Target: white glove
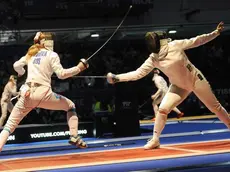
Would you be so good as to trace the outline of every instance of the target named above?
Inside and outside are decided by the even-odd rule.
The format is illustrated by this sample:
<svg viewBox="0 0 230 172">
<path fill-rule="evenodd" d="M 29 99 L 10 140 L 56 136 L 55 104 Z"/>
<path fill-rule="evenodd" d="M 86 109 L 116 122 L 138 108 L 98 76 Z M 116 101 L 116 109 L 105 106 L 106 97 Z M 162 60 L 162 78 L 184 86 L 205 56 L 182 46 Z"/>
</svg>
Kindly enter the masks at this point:
<svg viewBox="0 0 230 172">
<path fill-rule="evenodd" d="M 88 62 L 84 59 L 80 59 L 80 61 L 78 65 L 76 66 L 82 71 L 88 68 L 89 66 Z"/>
<path fill-rule="evenodd" d="M 116 75 L 111 73 L 110 71 L 107 75 L 107 82 L 111 84 L 114 84 L 119 81 L 119 79 Z"/>
</svg>

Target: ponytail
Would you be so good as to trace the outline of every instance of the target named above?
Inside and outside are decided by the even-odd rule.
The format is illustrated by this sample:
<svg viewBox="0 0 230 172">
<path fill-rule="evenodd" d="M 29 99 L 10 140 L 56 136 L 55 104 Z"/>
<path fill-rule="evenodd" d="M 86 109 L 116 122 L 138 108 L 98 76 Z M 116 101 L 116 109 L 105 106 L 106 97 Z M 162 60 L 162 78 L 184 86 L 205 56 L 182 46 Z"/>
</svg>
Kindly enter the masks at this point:
<svg viewBox="0 0 230 172">
<path fill-rule="evenodd" d="M 30 58 L 38 53 L 42 47 L 40 44 L 35 44 L 31 46 L 28 50 L 26 58 L 27 62 L 31 59 Z"/>
<path fill-rule="evenodd" d="M 37 32 L 34 38 L 34 45 L 31 46 L 28 50 L 26 57 L 27 62 L 29 61 L 31 57 L 36 55 L 40 50 L 41 48 L 45 48 L 44 45 L 44 41 L 47 39 L 51 39 L 52 37 L 51 33 L 47 32 L 48 33 Z"/>
</svg>

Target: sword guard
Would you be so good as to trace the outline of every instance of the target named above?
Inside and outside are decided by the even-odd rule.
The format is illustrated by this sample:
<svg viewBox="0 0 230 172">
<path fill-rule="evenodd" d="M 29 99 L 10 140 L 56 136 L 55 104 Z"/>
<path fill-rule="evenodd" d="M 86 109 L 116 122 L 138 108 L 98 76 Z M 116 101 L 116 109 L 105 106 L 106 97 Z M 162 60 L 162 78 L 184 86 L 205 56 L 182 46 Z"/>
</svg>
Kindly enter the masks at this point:
<svg viewBox="0 0 230 172">
<path fill-rule="evenodd" d="M 88 61 L 85 59 L 80 59 L 80 62 L 82 62 L 86 69 L 87 68 L 89 67 Z"/>
</svg>

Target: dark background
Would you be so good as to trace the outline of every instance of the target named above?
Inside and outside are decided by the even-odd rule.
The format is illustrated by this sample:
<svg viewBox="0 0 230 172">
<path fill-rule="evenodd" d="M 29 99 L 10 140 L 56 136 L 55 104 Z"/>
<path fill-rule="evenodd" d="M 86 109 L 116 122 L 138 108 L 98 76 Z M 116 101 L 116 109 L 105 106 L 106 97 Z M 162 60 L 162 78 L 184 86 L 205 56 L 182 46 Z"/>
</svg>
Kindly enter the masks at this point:
<svg viewBox="0 0 230 172">
<path fill-rule="evenodd" d="M 230 6 L 229 2 L 221 0 L 217 2 L 213 0 L 196 0 L 192 1 L 184 0 L 125 0 L 91 0 L 87 1 L 49 0 L 18 0 L 0 1 L 0 79 L 1 93 L 11 73 L 16 74 L 12 67 L 13 63 L 26 53 L 32 42 L 34 36 L 37 31 L 50 31 L 54 32 L 56 36 L 55 43 L 55 51 L 59 54 L 63 67 L 67 68 L 76 65 L 81 58 L 87 58 L 93 53 L 108 39 L 124 16 L 130 5 L 133 5 L 131 12 L 121 27 L 111 41 L 96 55 L 90 61 L 90 68 L 80 74 L 81 76 L 88 75 L 105 75 L 109 72 L 118 73 L 128 72 L 134 70 L 142 64 L 148 56 L 143 37 L 147 31 L 156 30 L 163 30 L 168 31 L 172 29 L 177 30 L 177 34 L 169 35 L 172 39 L 182 39 L 213 31 L 222 19 L 225 23 L 225 30 L 218 38 L 203 46 L 186 51 L 191 62 L 202 71 L 211 84 L 214 92 L 224 107 L 229 111 L 230 92 L 229 71 L 230 56 L 229 51 L 230 46 L 229 25 L 229 10 Z M 95 118 L 95 110 L 93 107 L 96 102 L 100 101 L 102 105 L 101 110 L 113 113 L 115 109 L 116 95 L 116 86 L 112 85 L 108 85 L 105 79 L 77 78 L 71 78 L 64 80 L 58 80 L 54 75 L 52 83 L 53 87 L 53 91 L 66 96 L 75 102 L 79 116 L 82 121 L 93 121 Z M 134 99 L 137 100 L 139 119 L 153 116 L 153 113 L 150 96 L 156 92 L 156 88 L 152 82 L 152 72 L 149 75 L 139 81 L 126 83 L 125 86 L 121 83 L 117 84 L 119 87 L 128 87 L 131 92 L 135 95 Z M 41 109 L 35 109 L 23 120 L 21 124 L 39 123 L 44 124 L 57 123 L 66 121 L 66 116 L 64 112 L 58 111 L 49 111 Z M 194 116 L 210 114 L 206 107 L 192 94 L 178 107 L 185 113 L 185 116 Z M 18 80 L 18 88 L 25 81 L 26 77 L 25 75 Z M 90 38 L 92 33 L 97 33 L 101 36 L 97 38 Z M 175 117 L 175 113 L 171 112 L 170 117 Z M 112 109 L 107 109 L 109 104 Z M 167 81 L 169 80 L 162 74 Z"/>
</svg>

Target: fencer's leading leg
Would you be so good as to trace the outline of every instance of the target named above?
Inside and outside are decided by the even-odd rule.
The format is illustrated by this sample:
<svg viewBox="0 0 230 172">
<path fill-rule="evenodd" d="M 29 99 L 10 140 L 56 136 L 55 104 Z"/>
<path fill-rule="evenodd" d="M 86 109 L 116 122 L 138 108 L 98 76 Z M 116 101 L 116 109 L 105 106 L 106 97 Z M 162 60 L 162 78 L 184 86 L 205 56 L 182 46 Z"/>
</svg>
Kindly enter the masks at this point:
<svg viewBox="0 0 230 172">
<path fill-rule="evenodd" d="M 13 133 L 16 128 L 20 122 L 32 109 L 31 107 L 26 108 L 24 105 L 26 104 L 24 99 L 25 98 L 21 97 L 16 104 L 11 113 L 1 133 L 0 134 L 0 152 L 7 141 L 8 138 L 11 133 Z"/>
<path fill-rule="evenodd" d="M 1 105 L 1 112 L 2 112 L 0 120 L 0 127 L 2 127 L 6 119 L 7 115 L 7 109 L 8 103 L 6 102 L 2 102 Z"/>
<path fill-rule="evenodd" d="M 79 135 L 78 137 L 78 119 L 77 114 L 75 110 L 75 107 L 74 107 L 69 110 L 68 109 L 67 115 L 67 119 L 70 131 L 70 138 L 69 143 L 73 145 L 75 145 L 81 148 L 86 148 L 87 146 L 86 142 L 83 141 Z"/>
<path fill-rule="evenodd" d="M 230 129 L 230 118 L 227 112 L 224 107 L 220 104 L 216 97 L 213 93 L 210 85 L 203 75 L 200 73 L 196 80 L 194 90 L 193 90 L 195 94 L 204 104 L 211 112 L 215 113 L 220 120 Z"/>
<path fill-rule="evenodd" d="M 67 122 L 69 127 L 70 135 L 70 139 L 69 143 L 77 146 L 81 148 L 86 148 L 87 146 L 87 145 L 81 138 L 78 134 L 78 119 L 77 114 L 75 110 L 75 106 L 73 102 L 67 98 L 61 95 L 55 93 L 50 90 L 44 100 L 44 101 L 41 102 L 38 107 L 53 110 L 63 110 L 67 112 Z"/>
<path fill-rule="evenodd" d="M 68 109 L 67 116 L 67 120 L 70 132 L 70 135 L 76 137 L 78 136 L 78 119 L 75 109 L 75 107 L 71 108 L 69 111 Z"/>
<path fill-rule="evenodd" d="M 13 109 L 13 105 L 12 102 L 6 103 L 8 102 L 2 102 L 1 105 L 2 114 L 0 120 L 0 127 L 2 127 L 7 117 L 7 110 L 11 113 Z"/>
<path fill-rule="evenodd" d="M 2 109 L 2 114 L 0 120 L 0 126 L 1 128 L 6 120 L 7 116 L 7 110 L 11 113 L 13 109 L 14 106 L 13 106 L 12 102 L 6 103 L 8 102 L 4 102 L 3 104 L 2 102 L 1 111 Z"/>
<path fill-rule="evenodd" d="M 158 113 L 157 113 L 153 131 L 153 137 L 144 147 L 144 149 L 152 149 L 157 148 L 160 146 L 160 142 L 159 139 L 162 132 L 165 126 L 167 120 L 167 116 L 173 108 L 180 104 L 189 94 L 190 92 L 186 90 L 180 88 L 174 85 L 171 85 L 168 92 L 167 92 L 162 101 L 160 105 Z"/>
</svg>

